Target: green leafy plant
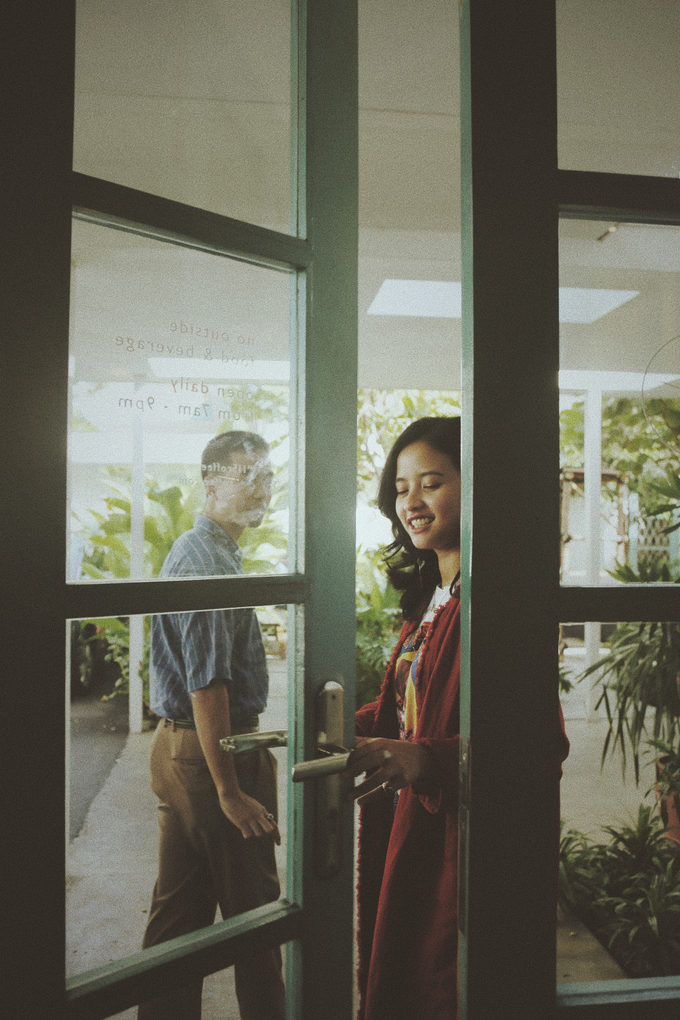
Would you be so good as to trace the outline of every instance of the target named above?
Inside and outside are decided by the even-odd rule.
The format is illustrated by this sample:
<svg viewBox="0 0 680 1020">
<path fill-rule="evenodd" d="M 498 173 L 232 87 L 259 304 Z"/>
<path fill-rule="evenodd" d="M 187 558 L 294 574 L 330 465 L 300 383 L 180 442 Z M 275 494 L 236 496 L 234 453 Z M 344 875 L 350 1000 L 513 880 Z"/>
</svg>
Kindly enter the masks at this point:
<svg viewBox="0 0 680 1020">
<path fill-rule="evenodd" d="M 129 472 L 121 477 L 115 469 L 111 469 L 108 483 L 113 493 L 104 499 L 108 514 L 90 510 L 95 527 L 82 526 L 86 544 L 81 566 L 81 574 L 91 578 L 130 577 L 131 506 Z M 144 519 L 144 573 L 146 577 L 157 577 L 175 539 L 191 528 L 204 503 L 203 485 L 160 487 L 155 479 L 147 476 L 145 483 L 147 501 Z M 273 573 L 285 558 L 287 542 L 281 519 L 287 508 L 286 484 L 288 469 L 282 468 L 277 472 L 272 503 L 264 523 L 257 529 L 246 529 L 239 543 L 242 551 L 244 572 Z"/>
<path fill-rule="evenodd" d="M 676 514 L 680 509 L 680 478 L 677 472 L 677 468 L 675 464 L 666 466 L 665 479 L 653 483 L 653 492 L 657 496 L 667 501 L 648 511 L 648 516 L 657 516 L 665 514 Z M 674 531 L 680 529 L 680 514 L 677 520 L 673 521 L 663 530 L 662 534 L 669 534 Z"/>
<path fill-rule="evenodd" d="M 461 403 L 459 393 L 421 390 L 379 390 L 365 389 L 358 392 L 357 438 L 358 446 L 358 477 L 360 493 L 367 492 L 372 495 L 390 449 L 403 430 L 413 421 L 421 417 L 452 416 L 460 414 Z"/>
<path fill-rule="evenodd" d="M 356 628 L 356 686 L 357 708 L 377 699 L 384 678 L 386 667 L 399 634 L 400 626 L 399 594 L 389 583 L 381 571 L 381 558 L 379 553 L 370 553 L 360 550 L 357 561 Z"/>
<path fill-rule="evenodd" d="M 666 839 L 663 823 L 650 806 L 642 804 L 632 825 L 608 826 L 603 830 L 610 837 L 608 842 L 596 842 L 575 830 L 563 831 L 560 852 L 559 894 L 561 903 L 582 919 L 631 977 L 656 976 L 680 973 L 680 846 Z"/>
<path fill-rule="evenodd" d="M 129 631 L 129 618 L 97 618 L 79 621 L 81 635 L 87 635 L 82 639 L 87 643 L 103 642 L 105 646 L 104 660 L 118 666 L 119 674 L 110 693 L 103 696 L 103 700 L 108 700 L 119 695 L 128 695 L 130 678 Z M 149 705 L 150 621 L 150 617 L 144 616 L 143 655 L 139 668 L 143 691 L 143 703 L 148 711 Z"/>
<path fill-rule="evenodd" d="M 561 695 L 567 695 L 575 686 L 571 678 L 571 671 L 565 666 L 563 665 L 559 667 L 559 691 Z"/>
<path fill-rule="evenodd" d="M 81 521 L 81 532 L 87 541 L 80 570 L 83 576 L 97 579 L 130 577 L 131 496 L 129 471 L 109 468 L 107 484 L 112 493 L 104 498 L 107 513 L 89 510 L 94 525 Z M 144 520 L 144 574 L 148 577 L 157 576 L 174 541 L 186 530 L 192 527 L 194 518 L 203 503 L 203 492 L 200 486 L 187 486 L 185 493 L 178 485 L 161 489 L 155 479 L 146 476 L 145 485 L 147 499 Z"/>
<path fill-rule="evenodd" d="M 595 673 L 602 690 L 595 707 L 604 706 L 609 723 L 602 754 L 603 763 L 611 746 L 612 754 L 618 746 L 622 759 L 622 769 L 625 775 L 627 749 L 632 752 L 636 782 L 639 782 L 639 754 L 641 739 L 647 734 L 648 712 L 652 713 L 652 738 L 674 745 L 679 733 L 678 718 L 680 711 L 680 625 L 673 623 L 648 622 L 620 624 L 610 639 L 608 655 L 580 674 L 579 681 Z"/>
<path fill-rule="evenodd" d="M 647 742 L 655 758 L 657 777 L 655 788 L 664 825 L 669 826 L 669 816 L 668 805 L 672 804 L 677 817 L 680 818 L 680 749 L 662 740 L 650 738 Z"/>
</svg>

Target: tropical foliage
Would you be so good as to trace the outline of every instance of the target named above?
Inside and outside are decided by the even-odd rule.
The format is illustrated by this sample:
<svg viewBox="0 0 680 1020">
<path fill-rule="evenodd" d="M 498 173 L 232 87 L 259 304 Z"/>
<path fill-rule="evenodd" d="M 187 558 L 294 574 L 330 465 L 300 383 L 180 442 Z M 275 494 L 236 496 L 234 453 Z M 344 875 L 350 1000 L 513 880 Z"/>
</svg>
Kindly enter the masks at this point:
<svg viewBox="0 0 680 1020">
<path fill-rule="evenodd" d="M 642 506 L 651 508 L 658 503 L 657 483 L 664 477 L 669 467 L 677 472 L 680 449 L 680 401 L 652 399 L 645 401 L 644 408 L 640 398 L 604 397 L 602 401 L 602 464 L 627 476 L 630 490 L 639 494 Z M 584 402 L 578 400 L 568 409 L 563 410 L 560 415 L 560 443 L 561 463 L 563 467 L 582 468 L 584 463 Z"/>
<path fill-rule="evenodd" d="M 357 558 L 357 584 L 356 607 L 357 632 L 356 645 L 356 686 L 357 708 L 377 699 L 384 678 L 386 667 L 400 631 L 399 594 L 390 584 L 381 569 L 380 555 L 359 550 Z"/>
<path fill-rule="evenodd" d="M 595 673 L 601 692 L 595 708 L 604 706 L 609 724 L 602 754 L 603 762 L 611 747 L 612 754 L 617 747 L 621 754 L 622 768 L 625 773 L 627 751 L 632 752 L 636 782 L 639 778 L 639 755 L 641 739 L 648 734 L 648 712 L 651 717 L 651 737 L 673 745 L 677 742 L 680 711 L 680 625 L 673 623 L 648 622 L 632 623 L 620 624 L 610 639 L 608 654 L 582 674 L 581 679 Z"/>
<path fill-rule="evenodd" d="M 374 497 L 380 475 L 390 448 L 401 433 L 412 421 L 422 417 L 459 415 L 461 409 L 460 394 L 420 390 L 367 390 L 359 390 L 357 423 L 358 443 L 357 455 L 359 492 L 367 494 L 369 499 Z"/>
<path fill-rule="evenodd" d="M 563 832 L 560 850 L 559 895 L 561 904 L 580 917 L 612 954 L 630 977 L 647 977 L 680 974 L 680 846 L 665 837 L 663 822 L 648 805 L 640 804 L 637 819 L 629 825 L 603 828 L 610 838 L 604 842 L 597 842 L 574 830 Z"/>
</svg>

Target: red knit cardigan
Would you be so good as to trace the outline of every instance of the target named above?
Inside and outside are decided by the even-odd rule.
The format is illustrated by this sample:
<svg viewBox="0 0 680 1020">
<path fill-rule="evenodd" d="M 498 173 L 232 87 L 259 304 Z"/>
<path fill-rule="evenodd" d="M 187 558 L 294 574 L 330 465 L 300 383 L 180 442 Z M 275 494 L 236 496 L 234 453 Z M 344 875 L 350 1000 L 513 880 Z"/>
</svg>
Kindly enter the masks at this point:
<svg viewBox="0 0 680 1020">
<path fill-rule="evenodd" d="M 392 796 L 376 794 L 362 807 L 358 864 L 359 928 L 359 1020 L 455 1020 L 457 1012 L 458 785 L 459 762 L 460 602 L 457 593 L 439 612 L 421 650 L 417 666 L 417 741 L 427 746 L 436 758 L 443 781 L 413 784 L 401 790 L 394 816 Z M 356 715 L 358 736 L 399 738 L 393 681 L 396 661 L 404 640 L 420 623 L 406 623 L 392 655 L 378 701 L 361 708 Z M 559 762 L 566 758 L 569 748 L 560 708 Z"/>
<path fill-rule="evenodd" d="M 456 594 L 439 612 L 423 644 L 417 664 L 417 741 L 427 746 L 435 756 L 444 783 L 416 783 L 401 790 L 395 815 L 391 796 L 377 794 L 362 807 L 358 865 L 360 1020 L 455 1020 L 456 1008 L 458 833 L 459 682 L 460 674 L 460 601 Z M 396 660 L 406 636 L 418 627 L 418 622 L 405 624 L 390 661 L 378 701 L 357 711 L 357 735 L 399 738 L 393 681 Z"/>
</svg>

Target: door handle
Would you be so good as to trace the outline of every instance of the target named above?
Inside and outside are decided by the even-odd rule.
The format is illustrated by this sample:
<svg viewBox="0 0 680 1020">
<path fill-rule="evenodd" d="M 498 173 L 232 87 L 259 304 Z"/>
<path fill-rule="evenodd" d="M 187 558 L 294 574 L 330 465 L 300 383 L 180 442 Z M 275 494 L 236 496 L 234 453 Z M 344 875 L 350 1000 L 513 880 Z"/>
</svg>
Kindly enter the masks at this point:
<svg viewBox="0 0 680 1020">
<path fill-rule="evenodd" d="M 330 776 L 342 772 L 346 766 L 349 755 L 348 750 L 341 753 L 330 754 L 326 757 L 299 763 L 292 768 L 292 782 L 300 782 Z"/>
<path fill-rule="evenodd" d="M 221 750 L 227 753 L 238 753 L 259 748 L 282 747 L 287 747 L 287 730 L 277 730 L 233 735 L 219 740 Z"/>
<path fill-rule="evenodd" d="M 348 750 L 342 746 L 344 722 L 343 718 L 344 692 L 342 685 L 336 681 L 329 681 L 323 684 L 316 697 L 317 752 L 320 756 L 310 761 L 298 763 L 292 769 L 292 782 L 315 780 L 315 870 L 321 878 L 330 878 L 339 872 L 342 860 L 342 811 L 344 804 L 345 783 L 339 774 L 345 768 L 349 754 Z"/>
</svg>

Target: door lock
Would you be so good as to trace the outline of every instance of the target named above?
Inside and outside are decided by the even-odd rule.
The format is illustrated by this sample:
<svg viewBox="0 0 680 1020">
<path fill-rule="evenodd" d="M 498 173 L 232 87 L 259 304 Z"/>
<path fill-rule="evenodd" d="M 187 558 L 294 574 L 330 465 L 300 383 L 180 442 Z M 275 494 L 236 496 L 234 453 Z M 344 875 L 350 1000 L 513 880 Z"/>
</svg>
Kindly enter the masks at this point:
<svg viewBox="0 0 680 1020">
<path fill-rule="evenodd" d="M 342 685 L 336 681 L 327 681 L 322 687 L 316 697 L 317 752 L 320 756 L 313 760 L 296 764 L 292 770 L 292 782 L 315 780 L 315 857 L 316 871 L 320 877 L 330 878 L 339 872 L 342 860 L 342 811 L 344 799 L 345 784 L 339 774 L 345 768 L 349 754 L 348 749 L 342 746 L 344 722 L 344 691 Z"/>
<path fill-rule="evenodd" d="M 315 828 L 316 870 L 320 877 L 330 878 L 339 871 L 342 859 L 342 839 L 341 822 L 346 784 L 339 774 L 345 769 L 350 751 L 342 745 L 344 724 L 344 689 L 338 681 L 326 681 L 316 697 L 317 756 L 314 760 L 298 763 L 292 769 L 292 782 L 315 780 Z M 234 754 L 260 748 L 287 747 L 287 730 L 276 730 L 229 736 L 220 740 L 220 746 L 223 752 Z"/>
</svg>

